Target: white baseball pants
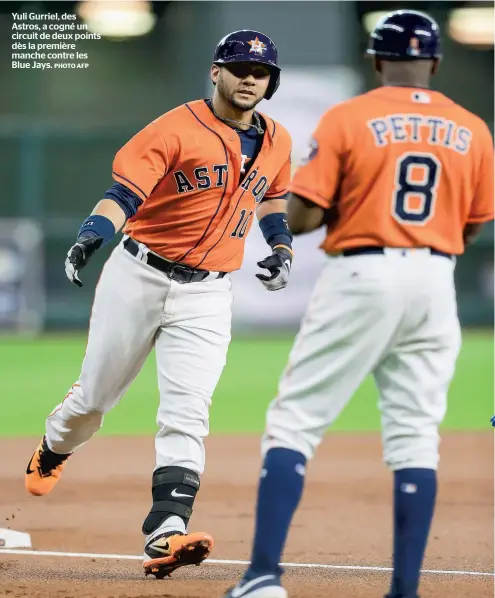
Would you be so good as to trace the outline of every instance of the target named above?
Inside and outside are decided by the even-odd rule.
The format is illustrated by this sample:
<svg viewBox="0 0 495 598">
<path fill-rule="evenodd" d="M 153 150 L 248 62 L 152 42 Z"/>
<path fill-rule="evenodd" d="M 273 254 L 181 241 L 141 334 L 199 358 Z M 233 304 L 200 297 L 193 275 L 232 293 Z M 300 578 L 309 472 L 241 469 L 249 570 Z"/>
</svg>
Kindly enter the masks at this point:
<svg viewBox="0 0 495 598">
<path fill-rule="evenodd" d="M 140 370 L 151 350 L 155 346 L 160 398 L 157 420 L 159 428 L 156 438 L 156 467 L 181 466 L 201 474 L 204 470 L 205 452 L 203 441 L 209 431 L 209 409 L 211 398 L 225 364 L 230 339 L 232 294 L 230 276 L 200 282 L 180 284 L 141 260 L 148 250 L 141 243 L 139 256 L 133 258 L 120 243 L 115 249 L 104 266 L 95 294 L 90 323 L 87 347 L 79 380 L 72 387 L 64 400 L 46 420 L 46 436 L 49 447 L 57 453 L 68 453 L 78 448 L 100 429 L 105 414 L 117 404 Z"/>
<path fill-rule="evenodd" d="M 296 450 L 311 458 L 329 426 L 334 422 L 365 377 L 372 372 L 380 394 L 379 407 L 381 411 L 384 458 L 390 469 L 417 468 L 437 469 L 439 440 L 438 427 L 445 415 L 448 388 L 452 378 L 461 342 L 453 275 L 455 263 L 448 258 L 432 255 L 428 249 L 404 250 L 387 248 L 384 255 L 330 256 L 315 289 L 280 382 L 278 395 L 269 407 L 265 434 L 262 441 L 262 453 L 273 447 L 284 447 Z"/>
</svg>

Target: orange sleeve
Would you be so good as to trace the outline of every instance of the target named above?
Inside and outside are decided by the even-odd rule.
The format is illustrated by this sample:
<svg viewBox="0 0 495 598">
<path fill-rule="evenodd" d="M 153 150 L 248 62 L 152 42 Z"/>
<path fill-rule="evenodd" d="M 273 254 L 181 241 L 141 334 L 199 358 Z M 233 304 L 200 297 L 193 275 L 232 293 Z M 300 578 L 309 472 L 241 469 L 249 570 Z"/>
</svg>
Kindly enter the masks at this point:
<svg viewBox="0 0 495 598">
<path fill-rule="evenodd" d="M 345 117 L 339 112 L 338 117 L 332 109 L 322 117 L 311 138 L 309 153 L 295 173 L 290 186 L 291 192 L 311 201 L 317 205 L 325 209 L 329 208 L 339 183 L 341 167 L 341 159 L 344 138 L 341 127 Z"/>
<path fill-rule="evenodd" d="M 285 162 L 275 178 L 263 199 L 266 200 L 281 198 L 285 198 L 288 193 L 291 173 L 291 158 L 289 154 L 288 158 Z"/>
<path fill-rule="evenodd" d="M 167 173 L 169 162 L 166 141 L 156 124 L 152 122 L 134 136 L 118 151 L 114 158 L 112 175 L 115 180 L 127 187 L 135 193 L 144 201 L 150 194 L 157 184 Z"/>
<path fill-rule="evenodd" d="M 483 152 L 480 164 L 477 184 L 468 220 L 469 223 L 479 223 L 489 221 L 494 218 L 494 158 L 493 139 L 487 127 L 483 142 Z"/>
</svg>

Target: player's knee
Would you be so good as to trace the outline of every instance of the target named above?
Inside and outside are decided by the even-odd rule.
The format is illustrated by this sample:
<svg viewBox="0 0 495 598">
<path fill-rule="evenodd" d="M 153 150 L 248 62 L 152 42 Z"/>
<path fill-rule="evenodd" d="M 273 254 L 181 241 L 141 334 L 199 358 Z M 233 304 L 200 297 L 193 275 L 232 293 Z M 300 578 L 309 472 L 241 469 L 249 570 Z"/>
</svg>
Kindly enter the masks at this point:
<svg viewBox="0 0 495 598">
<path fill-rule="evenodd" d="M 109 401 L 108 393 L 97 386 L 92 386 L 84 385 L 84 389 L 81 385 L 77 384 L 72 387 L 71 395 L 65 400 L 69 402 L 72 411 L 80 415 L 91 415 L 95 418 L 102 417 L 116 404 L 115 400 Z"/>
<path fill-rule="evenodd" d="M 102 423 L 106 410 L 99 405 L 95 404 L 92 402 L 88 401 L 86 397 L 82 397 L 75 395 L 73 401 L 71 401 L 71 410 L 76 416 L 83 417 L 94 420 L 96 422 L 101 421 Z"/>
<path fill-rule="evenodd" d="M 74 426 L 80 429 L 90 430 L 91 434 L 95 434 L 103 425 L 104 414 L 100 411 L 95 410 L 92 410 L 81 413 L 77 413 L 73 412 L 70 417 L 67 418 L 67 425 L 70 427 Z"/>
<path fill-rule="evenodd" d="M 384 456 L 384 460 L 388 468 L 393 471 L 410 468 L 414 468 L 437 469 L 439 460 L 439 440 L 437 435 L 432 436 L 410 435 L 406 436 L 397 435 L 385 439 L 383 448 Z"/>
<path fill-rule="evenodd" d="M 83 420 L 97 429 L 101 426 L 106 411 L 100 406 L 92 401 L 92 394 L 84 392 L 79 384 L 77 383 L 72 386 L 70 391 L 63 401 L 48 418 L 50 419 L 57 414 L 61 414 L 62 418 L 68 422 L 77 420 L 79 426 Z"/>
</svg>

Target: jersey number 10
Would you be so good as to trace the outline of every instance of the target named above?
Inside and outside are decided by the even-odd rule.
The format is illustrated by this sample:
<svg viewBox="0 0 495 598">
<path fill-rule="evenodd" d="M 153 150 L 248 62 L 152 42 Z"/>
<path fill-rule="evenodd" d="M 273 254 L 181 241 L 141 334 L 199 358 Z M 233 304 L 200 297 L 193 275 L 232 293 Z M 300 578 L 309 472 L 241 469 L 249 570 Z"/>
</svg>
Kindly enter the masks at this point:
<svg viewBox="0 0 495 598">
<path fill-rule="evenodd" d="M 239 220 L 235 228 L 230 235 L 231 238 L 237 238 L 242 239 L 245 235 L 250 218 L 253 212 L 251 211 L 248 213 L 246 209 L 241 209 Z M 247 218 L 246 216 L 247 213 Z"/>
<path fill-rule="evenodd" d="M 424 225 L 434 214 L 436 195 L 441 173 L 441 164 L 435 156 L 430 153 L 405 153 L 398 159 L 395 174 L 395 187 L 392 199 L 392 210 L 394 218 L 401 223 L 417 225 Z M 410 204 L 411 197 L 420 198 L 419 206 L 413 208 Z M 415 176 L 414 173 L 420 173 L 420 178 Z"/>
</svg>

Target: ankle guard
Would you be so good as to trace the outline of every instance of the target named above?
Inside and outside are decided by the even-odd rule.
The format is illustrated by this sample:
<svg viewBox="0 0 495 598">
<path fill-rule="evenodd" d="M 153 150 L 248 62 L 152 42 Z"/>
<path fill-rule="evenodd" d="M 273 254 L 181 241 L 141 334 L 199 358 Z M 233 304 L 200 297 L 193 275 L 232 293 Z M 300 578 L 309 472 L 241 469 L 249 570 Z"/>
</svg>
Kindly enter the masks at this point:
<svg viewBox="0 0 495 598">
<path fill-rule="evenodd" d="M 193 503 L 200 486 L 200 479 L 197 473 L 182 467 L 169 466 L 160 468 L 153 473 L 152 482 L 152 490 L 153 504 L 149 513 L 143 524 L 142 531 L 147 536 L 160 526 L 162 522 L 172 515 L 176 515 L 182 518 L 186 526 L 191 516 Z"/>
</svg>

